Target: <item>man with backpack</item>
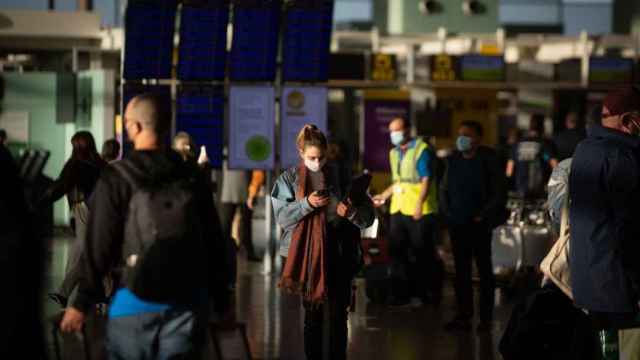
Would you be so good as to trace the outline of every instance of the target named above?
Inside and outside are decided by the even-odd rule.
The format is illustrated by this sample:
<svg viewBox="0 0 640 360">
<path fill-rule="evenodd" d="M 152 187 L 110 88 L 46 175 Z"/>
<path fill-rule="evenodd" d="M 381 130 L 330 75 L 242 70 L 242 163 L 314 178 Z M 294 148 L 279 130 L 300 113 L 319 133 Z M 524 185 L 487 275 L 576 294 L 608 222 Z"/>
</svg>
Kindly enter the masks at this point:
<svg viewBox="0 0 640 360">
<path fill-rule="evenodd" d="M 493 149 L 481 145 L 483 126 L 476 121 L 467 121 L 462 123 L 456 143 L 457 150 L 447 160 L 447 166 L 440 190 L 440 208 L 449 226 L 456 271 L 455 278 L 455 289 L 457 301 L 457 316 L 444 327 L 448 330 L 470 330 L 473 309 L 472 259 L 475 258 L 480 278 L 480 322 L 478 326 L 479 331 L 488 331 L 492 328 L 495 283 L 491 255 L 492 230 L 505 220 L 506 192 L 506 179 L 500 165 L 500 159 Z"/>
<path fill-rule="evenodd" d="M 135 150 L 125 159 L 111 165 L 104 170 L 96 186 L 92 200 L 92 212 L 89 219 L 84 264 L 85 275 L 80 284 L 76 301 L 66 311 L 60 327 L 67 332 L 82 330 L 85 316 L 92 308 L 96 294 L 100 294 L 101 278 L 114 269 L 119 269 L 121 274 L 118 289 L 110 306 L 107 334 L 107 349 L 111 357 L 119 359 L 196 358 L 204 342 L 208 317 L 209 298 L 213 300 L 215 311 L 223 314 L 228 307 L 227 268 L 223 238 L 209 185 L 197 167 L 182 160 L 178 154 L 164 147 L 163 140 L 170 127 L 169 113 L 163 112 L 157 98 L 148 93 L 133 98 L 127 106 L 124 118 L 125 128 Z"/>
</svg>

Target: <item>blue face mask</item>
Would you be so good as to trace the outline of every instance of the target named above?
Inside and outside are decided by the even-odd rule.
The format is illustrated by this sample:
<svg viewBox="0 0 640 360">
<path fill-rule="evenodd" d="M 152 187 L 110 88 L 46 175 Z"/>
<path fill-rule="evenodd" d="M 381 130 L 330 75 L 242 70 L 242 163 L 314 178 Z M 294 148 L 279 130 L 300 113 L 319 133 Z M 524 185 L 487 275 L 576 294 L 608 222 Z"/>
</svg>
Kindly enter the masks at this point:
<svg viewBox="0 0 640 360">
<path fill-rule="evenodd" d="M 403 143 L 404 139 L 404 132 L 402 131 L 393 131 L 390 133 L 391 143 L 395 146 L 399 146 Z"/>
<path fill-rule="evenodd" d="M 457 138 L 456 145 L 458 151 L 463 152 L 467 152 L 471 150 L 472 148 L 472 140 L 470 137 L 466 136 L 460 136 Z"/>
</svg>

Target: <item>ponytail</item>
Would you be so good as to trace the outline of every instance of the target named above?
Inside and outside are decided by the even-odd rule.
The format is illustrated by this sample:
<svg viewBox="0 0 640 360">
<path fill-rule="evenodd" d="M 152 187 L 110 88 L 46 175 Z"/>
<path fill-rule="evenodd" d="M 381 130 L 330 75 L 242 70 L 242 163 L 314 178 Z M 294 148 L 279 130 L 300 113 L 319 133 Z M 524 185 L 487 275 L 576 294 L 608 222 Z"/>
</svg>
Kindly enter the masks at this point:
<svg viewBox="0 0 640 360">
<path fill-rule="evenodd" d="M 328 143 L 326 138 L 324 134 L 318 128 L 318 127 L 312 124 L 306 124 L 301 130 L 298 135 L 296 141 L 296 145 L 300 151 L 304 151 L 308 147 L 314 146 L 319 148 L 324 151 L 328 150 L 327 149 Z"/>
</svg>

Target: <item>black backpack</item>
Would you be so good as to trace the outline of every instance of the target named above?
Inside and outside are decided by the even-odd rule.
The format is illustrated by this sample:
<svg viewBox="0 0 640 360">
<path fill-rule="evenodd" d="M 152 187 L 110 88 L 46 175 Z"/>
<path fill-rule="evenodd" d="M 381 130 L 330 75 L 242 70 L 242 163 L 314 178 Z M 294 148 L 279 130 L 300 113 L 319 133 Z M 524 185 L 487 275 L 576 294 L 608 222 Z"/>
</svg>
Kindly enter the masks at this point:
<svg viewBox="0 0 640 360">
<path fill-rule="evenodd" d="M 178 303 L 192 299 L 196 290 L 206 285 L 198 281 L 205 272 L 204 256 L 205 252 L 201 216 L 198 211 L 196 195 L 196 182 L 194 177 L 176 177 L 164 179 L 151 178 L 130 161 L 125 159 L 114 164 L 115 169 L 133 188 L 126 217 L 123 247 L 123 283 L 136 295 L 145 300 L 162 303 Z"/>
<path fill-rule="evenodd" d="M 550 284 L 533 293 L 515 306 L 499 345 L 499 350 L 505 360 L 562 360 L 567 359 L 594 360 L 598 359 L 598 344 L 588 316 L 579 309 L 575 307 L 571 300 L 554 285 Z"/>
</svg>

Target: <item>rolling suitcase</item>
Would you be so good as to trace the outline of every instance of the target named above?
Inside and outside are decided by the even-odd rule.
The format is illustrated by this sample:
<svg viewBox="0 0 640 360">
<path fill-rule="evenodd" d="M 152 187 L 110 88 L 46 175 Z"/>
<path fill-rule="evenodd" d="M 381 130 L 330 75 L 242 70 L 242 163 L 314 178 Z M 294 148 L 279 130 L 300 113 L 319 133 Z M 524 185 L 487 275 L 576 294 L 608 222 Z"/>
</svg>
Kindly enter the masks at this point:
<svg viewBox="0 0 640 360">
<path fill-rule="evenodd" d="M 362 231 L 361 238 L 362 247 L 365 266 L 362 273 L 365 279 L 365 292 L 367 297 L 372 303 L 381 304 L 386 303 L 392 293 L 391 288 L 392 284 L 391 279 L 392 273 L 388 243 L 380 228 L 380 220 L 376 219 L 371 227 Z"/>
</svg>

